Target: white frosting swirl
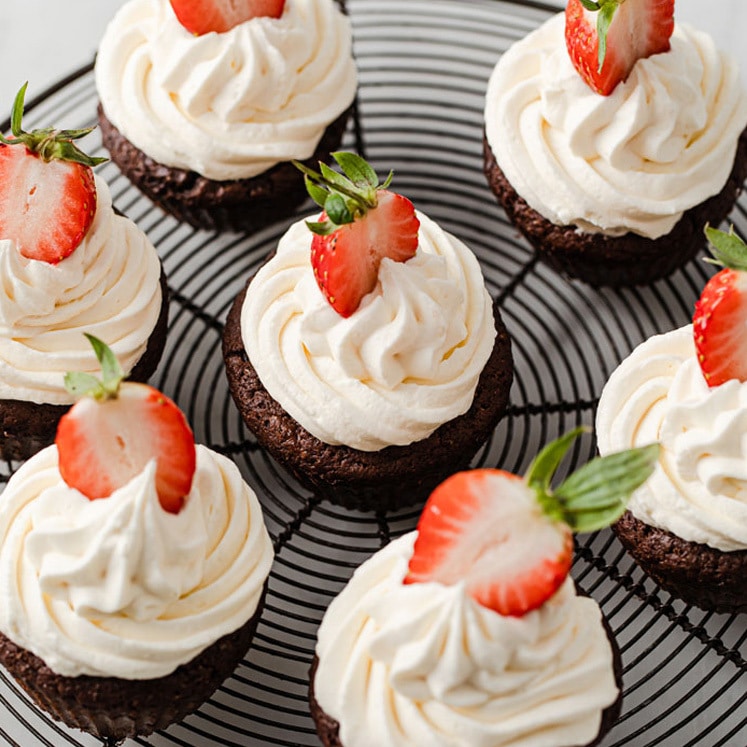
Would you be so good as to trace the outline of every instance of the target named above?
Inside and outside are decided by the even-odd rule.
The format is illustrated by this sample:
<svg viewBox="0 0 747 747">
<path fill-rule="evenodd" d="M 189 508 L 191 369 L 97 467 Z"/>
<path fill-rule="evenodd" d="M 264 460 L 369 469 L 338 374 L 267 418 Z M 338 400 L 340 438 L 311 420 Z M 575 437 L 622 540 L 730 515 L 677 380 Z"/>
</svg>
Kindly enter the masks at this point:
<svg viewBox="0 0 747 747">
<path fill-rule="evenodd" d="M 487 139 L 499 165 L 514 188 L 532 208 L 557 225 L 574 225 L 587 232 L 601 232 L 612 235 L 634 232 L 653 239 L 669 232 L 685 211 L 721 191 L 732 168 L 739 136 L 747 123 L 747 102 L 736 64 L 717 48 L 710 36 L 683 25 L 676 25 L 669 52 L 638 60 L 627 80 L 619 84 L 610 96 L 597 95 L 581 78 L 570 61 L 564 39 L 564 16 L 561 12 L 511 48 L 502 56 L 491 76 L 487 90 L 485 121 Z"/>
<path fill-rule="evenodd" d="M 47 447 L 23 465 L 11 478 L 0 502 L 0 630 L 18 645 L 35 653 L 54 671 L 65 676 L 92 675 L 144 680 L 167 675 L 182 663 L 188 662 L 219 638 L 241 627 L 255 612 L 274 556 L 257 498 L 243 480 L 233 461 L 197 445 L 197 467 L 190 493 L 180 514 L 166 513 L 160 506 L 155 488 L 155 463 L 106 499 L 91 501 L 64 483 L 58 471 L 56 446 Z"/>
<path fill-rule="evenodd" d="M 120 9 L 107 28 L 99 48 L 95 72 L 97 88 L 105 114 L 127 139 L 156 161 L 168 166 L 191 170 L 216 181 L 253 177 L 279 162 L 311 157 L 324 131 L 353 101 L 357 84 L 350 25 L 333 0 L 288 0 L 281 18 L 258 17 L 225 32 L 195 36 L 182 27 L 167 0 L 130 0 Z"/>
<path fill-rule="evenodd" d="M 465 591 L 464 584 L 446 586 L 436 583 L 402 585 L 416 535 L 415 531 L 389 544 L 360 567 L 326 613 L 319 630 L 317 652 L 319 663 L 314 682 L 315 696 L 325 712 L 339 722 L 341 743 L 349 747 L 503 747 L 565 747 L 591 742 L 599 731 L 602 711 L 618 697 L 610 648 L 597 603 L 577 594 L 570 578 L 544 606 L 521 617 L 504 617 L 478 604 Z"/>
<path fill-rule="evenodd" d="M 155 249 L 146 236 L 132 221 L 114 213 L 108 187 L 104 181 L 96 178 L 98 201 L 94 221 L 83 241 L 74 252 L 56 265 L 23 257 L 11 240 L 0 240 L 0 392 L 0 398 L 55 404 L 72 404 L 73 398 L 65 389 L 63 379 L 67 371 L 100 372 L 100 366 L 84 332 L 88 332 L 105 341 L 113 350 L 125 370 L 130 372 L 144 352 L 161 310 L 162 296 L 160 283 L 161 265 Z"/>
<path fill-rule="evenodd" d="M 405 445 L 427 437 L 442 424 L 469 410 L 480 374 L 491 353 L 496 335 L 491 302 L 476 257 L 465 245 L 420 213 L 419 245 L 415 256 L 404 263 L 383 259 L 377 285 L 350 317 L 343 318 L 328 304 L 318 287 L 310 263 L 311 235 L 304 221 L 296 222 L 280 240 L 275 256 L 257 272 L 247 292 L 240 319 L 246 353 L 268 392 L 301 425 L 326 444 L 344 444 L 360 450 L 375 451 L 390 445 Z"/>
<path fill-rule="evenodd" d="M 696 358 L 692 325 L 650 338 L 637 347 L 611 375 L 601 395 L 597 413 L 596 426 L 599 452 L 604 454 L 659 441 L 662 447 L 659 462 L 651 478 L 633 494 L 628 507 L 635 517 L 648 524 L 671 532 L 688 541 L 704 544 L 723 551 L 747 550 L 747 383 L 731 380 L 710 389 L 706 383 Z"/>
</svg>

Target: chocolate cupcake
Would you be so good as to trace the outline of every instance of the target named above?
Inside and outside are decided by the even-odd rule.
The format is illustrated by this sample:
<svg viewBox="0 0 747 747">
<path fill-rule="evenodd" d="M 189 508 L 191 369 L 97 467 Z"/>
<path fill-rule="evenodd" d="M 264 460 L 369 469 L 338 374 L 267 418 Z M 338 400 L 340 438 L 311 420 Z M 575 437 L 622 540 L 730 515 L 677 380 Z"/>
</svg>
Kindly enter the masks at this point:
<svg viewBox="0 0 747 747">
<path fill-rule="evenodd" d="M 668 50 L 637 59 L 628 76 L 604 94 L 593 89 L 575 68 L 571 53 L 575 31 L 567 32 L 564 14 L 558 14 L 511 48 L 500 59 L 491 76 L 486 97 L 484 144 L 484 170 L 489 184 L 509 218 L 545 262 L 565 275 L 598 286 L 642 285 L 664 277 L 693 258 L 704 246 L 703 225 L 720 223 L 732 209 L 747 174 L 747 100 L 734 62 L 721 53 L 709 37 L 686 26 L 675 26 Z M 636 10 L 627 4 L 619 6 L 617 13 Z M 566 18 L 578 3 L 570 1 Z"/>
<path fill-rule="evenodd" d="M 13 475 L 3 493 L 0 532 L 0 662 L 38 706 L 66 724 L 110 741 L 145 735 L 181 719 L 202 704 L 244 658 L 260 616 L 274 552 L 258 500 L 230 459 L 197 445 L 185 418 L 173 402 L 148 385 L 124 382 L 112 351 L 92 337 L 104 374 L 103 382 L 89 376 L 69 378 L 69 385 L 83 397 L 62 417 L 54 443 L 24 463 Z"/>
<path fill-rule="evenodd" d="M 416 530 L 391 542 L 362 565 L 328 608 L 320 626 L 310 682 L 310 708 L 324 746 L 353 747 L 385 743 L 389 747 L 451 747 L 529 745 L 541 734 L 544 744 L 579 747 L 599 744 L 621 712 L 622 667 L 619 649 L 596 601 L 578 591 L 569 575 L 573 553 L 572 531 L 592 531 L 613 522 L 624 510 L 626 497 L 650 475 L 658 449 L 655 445 L 592 461 L 552 491 L 549 482 L 580 429 L 549 445 L 534 461 L 523 479 L 498 469 L 480 469 L 457 473 L 438 486 L 427 500 Z"/>
<path fill-rule="evenodd" d="M 647 574 L 663 588 L 686 602 L 707 610 L 726 613 L 747 612 L 747 597 L 744 580 L 747 576 L 747 549 L 724 552 L 703 543 L 689 542 L 668 531 L 650 525 L 638 519 L 628 510 L 612 528 L 623 546 Z"/>
<path fill-rule="evenodd" d="M 329 160 L 329 154 L 339 147 L 352 108 L 357 82 L 349 21 L 335 0 L 297 0 L 277 3 L 279 17 L 236 18 L 220 30 L 192 29 L 187 18 L 178 18 L 169 0 L 129 0 L 110 23 L 100 44 L 95 71 L 100 102 L 99 117 L 104 143 L 112 158 L 131 182 L 164 210 L 195 227 L 212 230 L 252 231 L 291 214 L 306 197 L 302 175 L 289 163 L 293 160 Z M 148 76 L 142 76 L 146 60 Z"/>
<path fill-rule="evenodd" d="M 3 263 L 3 286 L 0 297 L 0 459 L 23 460 L 53 441 L 58 420 L 74 400 L 64 387 L 64 375 L 69 369 L 98 372 L 98 362 L 83 332 L 94 331 L 109 341 L 122 366 L 134 379 L 144 381 L 155 371 L 165 344 L 168 308 L 168 295 L 163 268 L 154 246 L 137 226 L 114 209 L 107 183 L 93 174 L 93 168 L 104 159 L 89 158 L 73 142 L 90 131 L 44 130 L 25 132 L 21 126 L 26 86 L 18 93 L 13 110 L 13 139 L 2 142 L 5 164 L 14 160 L 16 178 L 3 181 L 6 198 L 0 201 L 0 251 Z M 29 195 L 22 212 L 18 208 L 25 194 Z"/>
<path fill-rule="evenodd" d="M 742 428 L 747 400 L 747 358 L 739 347 L 745 323 L 744 313 L 728 299 L 730 281 L 747 270 L 747 248 L 742 245 L 743 270 L 724 269 L 710 280 L 697 303 L 692 324 L 648 339 L 635 348 L 610 376 L 601 394 L 596 419 L 600 454 L 654 440 L 661 442 L 659 461 L 651 479 L 633 494 L 626 513 L 613 527 L 622 544 L 640 565 L 664 590 L 704 609 L 725 612 L 747 612 L 747 506 L 743 500 L 747 485 L 744 473 L 747 445 Z M 734 238 L 709 229 L 713 241 L 725 236 L 729 245 Z"/>
<path fill-rule="evenodd" d="M 382 186 L 372 168 L 356 154 L 338 153 L 335 157 L 344 173 L 328 178 L 306 168 L 310 194 L 326 207 L 319 220 L 298 221 L 281 237 L 276 252 L 247 283 L 230 310 L 224 331 L 223 352 L 230 390 L 247 427 L 266 450 L 316 495 L 353 509 L 390 509 L 419 502 L 447 475 L 465 466 L 489 437 L 506 408 L 513 372 L 509 338 L 494 302 L 488 294 L 477 258 L 464 244 L 421 213 L 404 197 Z"/>
<path fill-rule="evenodd" d="M 424 500 L 434 487 L 450 474 L 466 467 L 479 449 L 490 437 L 506 408 L 513 374 L 510 339 L 495 305 L 496 338 L 492 352 L 482 371 L 469 410 L 438 427 L 430 436 L 413 443 L 399 446 L 391 445 L 376 451 L 365 451 L 344 445 L 327 443 L 311 434 L 301 425 L 267 392 L 246 353 L 241 334 L 241 312 L 250 280 L 233 304 L 226 323 L 223 342 L 223 354 L 231 394 L 244 422 L 262 447 L 304 486 L 323 498 L 347 508 L 363 510 L 400 508 Z"/>
</svg>

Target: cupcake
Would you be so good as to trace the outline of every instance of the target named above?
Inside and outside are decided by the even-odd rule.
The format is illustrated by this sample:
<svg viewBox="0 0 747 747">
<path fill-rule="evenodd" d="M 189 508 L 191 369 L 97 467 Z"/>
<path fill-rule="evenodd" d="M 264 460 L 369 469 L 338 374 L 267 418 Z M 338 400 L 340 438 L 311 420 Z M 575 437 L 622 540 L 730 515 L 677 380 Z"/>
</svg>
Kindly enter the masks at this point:
<svg viewBox="0 0 747 747">
<path fill-rule="evenodd" d="M 597 414 L 598 449 L 602 454 L 657 438 L 661 444 L 660 460 L 650 481 L 633 494 L 626 512 L 613 528 L 626 550 L 661 587 L 687 602 L 710 611 L 747 612 L 747 435 L 747 247 L 734 235 L 708 229 L 716 257 L 727 266 L 709 280 L 696 306 L 692 324 L 645 340 L 613 372 L 602 391 Z"/>
<path fill-rule="evenodd" d="M 22 465 L 10 479 L 0 503 L 0 662 L 39 707 L 67 725 L 114 742 L 162 729 L 199 707 L 243 659 L 259 618 L 273 552 L 258 500 L 229 459 L 195 444 L 185 418 L 172 401 L 145 384 L 120 383 L 121 371 L 111 351 L 102 351 L 103 383 L 86 374 L 68 381 L 75 392 L 89 391 L 61 420 L 56 441 Z"/>
<path fill-rule="evenodd" d="M 622 694 L 620 652 L 596 601 L 578 592 L 568 574 L 574 552 L 571 531 L 591 531 L 614 519 L 624 508 L 624 496 L 650 474 L 657 449 L 655 445 L 589 463 L 553 492 L 548 482 L 577 431 L 550 445 L 535 461 L 525 479 L 493 468 L 457 473 L 438 486 L 427 502 L 416 530 L 393 541 L 363 564 L 329 607 L 321 623 L 311 676 L 310 705 L 324 747 L 474 747 L 539 747 L 585 747 L 598 744 L 620 713 Z M 603 488 L 589 501 L 590 485 Z"/>
<path fill-rule="evenodd" d="M 599 55 L 596 12 L 586 11 L 579 0 L 570 0 L 566 8 L 502 55 L 489 80 L 485 111 L 484 161 L 487 180 L 507 214 L 542 259 L 559 272 L 599 287 L 645 284 L 665 276 L 691 259 L 704 245 L 702 230 L 707 221 L 716 226 L 730 213 L 747 173 L 747 101 L 735 62 L 722 53 L 709 35 L 673 21 L 674 0 L 629 0 L 616 6 L 606 39 L 606 54 Z"/>
<path fill-rule="evenodd" d="M 225 230 L 253 230 L 290 214 L 306 197 L 302 179 L 290 162 L 294 159 L 324 160 L 340 143 L 356 93 L 357 73 L 352 54 L 351 24 L 335 0 L 272 0 L 262 3 L 197 3 L 178 0 L 129 0 L 108 24 L 97 54 L 95 77 L 100 100 L 99 117 L 103 141 L 115 162 L 132 183 L 164 210 L 197 228 Z"/>
<path fill-rule="evenodd" d="M 476 257 L 464 244 L 414 208 L 410 200 L 379 184 L 376 174 L 362 158 L 349 153 L 334 154 L 347 177 L 322 166 L 323 175 L 306 169 L 310 193 L 325 208 L 320 218 L 293 224 L 280 240 L 275 253 L 248 282 L 232 306 L 225 326 L 223 350 L 230 390 L 245 423 L 262 447 L 314 493 L 344 506 L 365 510 L 393 508 L 421 501 L 444 477 L 465 466 L 491 435 L 506 406 L 513 372 L 510 342 L 496 306 L 490 298 Z"/>
<path fill-rule="evenodd" d="M 107 183 L 93 174 L 92 167 L 104 159 L 89 158 L 72 142 L 89 131 L 22 131 L 21 124 L 26 86 L 17 95 L 13 111 L 13 137 L 0 143 L 0 260 L 4 285 L 0 294 L 0 459 L 24 459 L 53 442 L 58 421 L 74 400 L 64 387 L 64 373 L 70 369 L 97 372 L 98 362 L 82 333 L 85 329 L 107 338 L 125 370 L 133 380 L 144 381 L 155 371 L 165 345 L 168 305 L 166 282 L 157 252 L 142 230 L 114 210 Z"/>
</svg>

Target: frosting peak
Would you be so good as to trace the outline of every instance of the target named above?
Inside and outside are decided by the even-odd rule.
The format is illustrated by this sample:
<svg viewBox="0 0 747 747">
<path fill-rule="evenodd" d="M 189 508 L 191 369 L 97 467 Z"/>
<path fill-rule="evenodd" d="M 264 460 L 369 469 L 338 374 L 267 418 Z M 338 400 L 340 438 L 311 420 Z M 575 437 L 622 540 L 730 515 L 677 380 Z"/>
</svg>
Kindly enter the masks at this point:
<svg viewBox="0 0 747 747">
<path fill-rule="evenodd" d="M 596 94 L 579 76 L 569 58 L 564 41 L 564 14 L 560 13 L 511 48 L 502 57 L 492 73 L 487 92 L 485 122 L 487 139 L 498 163 L 512 185 L 532 208 L 557 225 L 575 225 L 585 231 L 618 235 L 631 231 L 653 239 L 669 232 L 685 211 L 722 190 L 732 168 L 738 140 L 747 122 L 747 102 L 736 64 L 719 51 L 710 37 L 685 25 L 675 25 L 670 51 L 638 60 L 627 80 L 619 84 L 609 97 Z"/>
<path fill-rule="evenodd" d="M 251 279 L 242 309 L 241 326 L 245 349 L 265 388 L 297 422 L 322 441 L 372 452 L 390 445 L 405 445 L 427 437 L 442 424 L 469 410 L 479 377 L 491 353 L 496 335 L 492 306 L 477 259 L 466 246 L 419 212 L 420 227 L 418 252 L 406 262 L 382 260 L 376 288 L 364 298 L 355 313 L 344 319 L 328 304 L 316 283 L 310 261 L 311 234 L 303 221 L 296 222 L 281 239 L 275 256 Z"/>
<path fill-rule="evenodd" d="M 350 25 L 334 0 L 294 0 L 287 2 L 280 18 L 256 17 L 225 32 L 194 36 L 180 25 L 167 0 L 129 0 L 112 19 L 100 44 L 95 71 L 98 92 L 108 119 L 137 147 L 163 165 L 197 172 L 212 180 L 227 180 L 253 177 L 281 161 L 310 158 L 326 127 L 347 109 L 354 99 L 357 82 Z"/>
<path fill-rule="evenodd" d="M 54 671 L 65 676 L 91 675 L 138 679 L 160 678 L 194 657 L 218 639 L 242 626 L 255 612 L 274 556 L 258 500 L 230 460 L 197 445 L 197 465 L 192 488 L 180 513 L 170 514 L 161 508 L 155 488 L 154 463 L 109 497 L 92 501 L 65 484 L 59 474 L 56 446 L 49 446 L 24 464 L 9 481 L 0 503 L 0 630 L 18 645 L 35 653 Z"/>
<path fill-rule="evenodd" d="M 660 460 L 650 480 L 633 494 L 627 508 L 641 521 L 671 532 L 688 541 L 705 544 L 723 551 L 747 550 L 747 383 L 731 380 L 712 388 L 707 385 L 697 360 L 691 324 L 666 334 L 651 337 L 636 348 L 610 376 L 599 402 L 596 428 L 600 453 L 604 454 L 658 440 L 661 444 Z"/>
<path fill-rule="evenodd" d="M 614 702 L 618 694 L 614 678 L 611 650 L 596 602 L 577 595 L 570 579 L 540 608 L 522 617 L 505 617 L 479 605 L 464 591 L 464 585 L 445 586 L 435 583 L 402 585 L 417 533 L 413 532 L 391 543 L 361 566 L 328 610 L 320 627 L 317 649 L 319 661 L 314 684 L 316 697 L 323 710 L 340 723 L 340 741 L 348 747 L 372 747 L 376 745 L 451 747 L 533 747 L 537 745 L 559 747 L 589 743 L 599 732 L 602 710 Z"/>
</svg>

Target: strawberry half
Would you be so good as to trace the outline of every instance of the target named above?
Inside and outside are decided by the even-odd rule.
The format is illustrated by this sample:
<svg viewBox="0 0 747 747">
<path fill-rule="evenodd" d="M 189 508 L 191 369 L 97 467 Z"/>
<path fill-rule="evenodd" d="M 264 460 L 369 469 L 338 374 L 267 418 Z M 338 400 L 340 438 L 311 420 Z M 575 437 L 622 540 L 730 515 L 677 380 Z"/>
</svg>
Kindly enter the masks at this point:
<svg viewBox="0 0 747 747">
<path fill-rule="evenodd" d="M 693 320 L 694 341 L 699 363 L 706 381 L 711 388 L 733 379 L 747 382 L 747 245 L 731 230 L 729 234 L 707 227 L 706 234 L 711 244 L 715 259 L 710 261 L 725 267 L 708 281 L 695 305 Z"/>
<path fill-rule="evenodd" d="M 506 616 L 520 616 L 539 607 L 557 591 L 569 573 L 573 552 L 572 531 L 592 531 L 615 522 L 624 511 L 628 496 L 652 473 L 658 456 L 658 444 L 594 459 L 569 477 L 553 493 L 549 483 L 565 453 L 583 429 L 576 429 L 547 446 L 533 462 L 525 479 L 497 469 L 481 469 L 457 473 L 437 487 L 427 501 L 417 527 L 418 534 L 404 583 L 432 582 L 453 585 L 464 581 L 468 593 L 480 604 Z"/>
<path fill-rule="evenodd" d="M 263 16 L 277 18 L 282 15 L 286 0 L 169 0 L 177 18 L 184 28 L 196 35 L 201 35 L 211 32 L 223 33 L 240 24 L 255 17 Z"/>
<path fill-rule="evenodd" d="M 418 244 L 419 221 L 411 200 L 387 189 L 391 181 L 392 173 L 381 185 L 375 172 L 365 160 L 354 153 L 332 153 L 343 172 L 344 177 L 320 162 L 321 174 L 295 161 L 304 174 L 309 195 L 324 209 L 318 222 L 310 221 L 306 223 L 314 234 L 311 245 L 311 263 L 317 283 L 328 302 L 342 317 L 348 317 L 358 308 L 364 296 L 376 287 L 381 260 L 386 257 L 403 263 L 415 255 Z"/>
<path fill-rule="evenodd" d="M 16 96 L 11 119 L 12 138 L 0 137 L 0 239 L 11 239 L 24 257 L 55 264 L 71 254 L 80 244 L 86 235 L 94 219 L 97 202 L 96 187 L 92 168 L 107 159 L 89 157 L 77 148 L 73 141 L 89 133 L 92 129 L 59 131 L 48 129 L 25 132 L 21 126 L 26 88 L 25 84 Z"/>
<path fill-rule="evenodd" d="M 609 95 L 619 83 L 625 81 L 637 60 L 670 50 L 670 40 L 674 27 L 674 0 L 568 0 L 565 13 L 565 36 L 568 52 L 575 68 L 591 88 L 602 95 Z"/>
<path fill-rule="evenodd" d="M 122 383 L 123 374 L 115 356 L 105 344 L 87 334 L 102 365 L 103 381 L 87 374 L 67 374 L 66 379 L 67 388 L 77 396 L 84 395 L 60 420 L 55 441 L 58 451 L 59 470 L 65 482 L 92 500 L 107 497 L 142 471 L 150 460 L 156 459 L 156 488 L 161 506 L 169 512 L 178 514 L 191 487 L 196 464 L 196 458 L 193 434 L 183 414 L 173 401 L 154 388 L 144 384 Z"/>
</svg>

